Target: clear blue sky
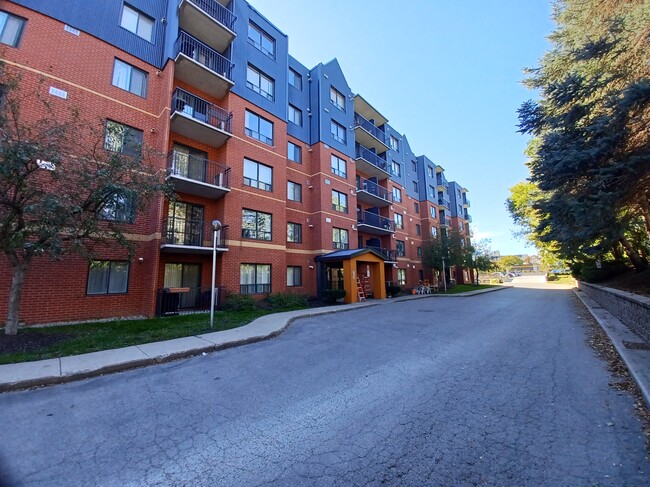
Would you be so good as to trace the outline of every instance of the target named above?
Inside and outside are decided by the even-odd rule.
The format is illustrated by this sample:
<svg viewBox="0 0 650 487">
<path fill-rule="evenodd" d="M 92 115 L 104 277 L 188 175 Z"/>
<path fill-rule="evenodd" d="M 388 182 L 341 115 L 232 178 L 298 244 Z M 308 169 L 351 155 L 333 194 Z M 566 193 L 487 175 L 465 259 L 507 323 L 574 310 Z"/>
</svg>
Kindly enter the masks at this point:
<svg viewBox="0 0 650 487">
<path fill-rule="evenodd" d="M 474 230 L 479 238 L 491 238 L 493 250 L 499 250 L 503 255 L 535 252 L 512 237 L 513 225 L 504 205 L 510 186 L 528 177 L 524 153 L 528 139 L 516 132 L 517 109 L 523 101 L 537 96 L 522 85 L 524 67 L 534 67 L 550 45 L 546 39 L 553 29 L 550 0 L 407 0 L 403 2 L 380 0 L 250 0 L 251 4 L 289 37 L 289 53 L 308 67 L 337 58 L 353 91 L 360 94 L 388 118 L 392 126 L 407 136 L 412 149 L 444 167 L 448 180 L 455 180 L 468 189 Z"/>
</svg>

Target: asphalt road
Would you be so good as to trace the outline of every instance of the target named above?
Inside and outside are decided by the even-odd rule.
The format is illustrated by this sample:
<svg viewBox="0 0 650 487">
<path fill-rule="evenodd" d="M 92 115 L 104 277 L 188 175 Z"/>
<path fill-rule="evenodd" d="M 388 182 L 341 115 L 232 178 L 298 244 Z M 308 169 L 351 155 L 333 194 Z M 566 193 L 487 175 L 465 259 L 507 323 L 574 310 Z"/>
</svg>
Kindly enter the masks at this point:
<svg viewBox="0 0 650 487">
<path fill-rule="evenodd" d="M 606 366 L 585 343 L 585 327 L 571 291 L 551 287 L 536 289 L 517 288 L 468 298 L 427 298 L 301 320 L 276 339 L 178 362 L 48 388 L 0 395 L 0 456 L 4 481 L 10 485 L 82 485 L 331 486 L 335 485 L 518 486 L 641 486 L 650 484 L 641 425 L 634 415 L 632 396 L 612 390 Z"/>
</svg>

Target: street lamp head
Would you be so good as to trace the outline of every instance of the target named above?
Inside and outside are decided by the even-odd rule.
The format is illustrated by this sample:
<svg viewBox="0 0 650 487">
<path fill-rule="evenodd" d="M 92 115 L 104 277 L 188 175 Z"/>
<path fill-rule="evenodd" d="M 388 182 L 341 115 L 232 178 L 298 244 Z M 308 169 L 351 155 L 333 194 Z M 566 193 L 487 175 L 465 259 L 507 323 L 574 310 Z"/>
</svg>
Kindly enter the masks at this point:
<svg viewBox="0 0 650 487">
<path fill-rule="evenodd" d="M 220 221 L 218 220 L 213 220 L 212 223 L 212 228 L 214 232 L 219 231 L 222 227 L 222 225 Z"/>
</svg>

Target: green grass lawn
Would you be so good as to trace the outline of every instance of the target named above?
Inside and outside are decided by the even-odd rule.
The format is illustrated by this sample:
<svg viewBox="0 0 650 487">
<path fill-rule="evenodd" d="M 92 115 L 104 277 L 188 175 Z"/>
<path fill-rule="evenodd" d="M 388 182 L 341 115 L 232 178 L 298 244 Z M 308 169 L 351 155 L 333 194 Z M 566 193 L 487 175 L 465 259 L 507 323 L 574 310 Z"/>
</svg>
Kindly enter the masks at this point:
<svg viewBox="0 0 650 487">
<path fill-rule="evenodd" d="M 259 317 L 273 312 L 288 311 L 299 307 L 272 311 L 257 309 L 248 311 L 225 311 L 215 313 L 215 326 L 211 329 L 209 325 L 209 314 L 207 313 L 160 318 L 136 320 L 121 320 L 106 322 L 99 322 L 70 325 L 20 329 L 18 334 L 35 335 L 31 337 L 20 337 L 26 344 L 24 351 L 0 352 L 0 364 L 5 364 L 53 358 L 124 347 L 141 344 L 236 328 L 249 323 Z M 9 340 L 13 337 L 1 335 L 0 342 Z"/>
<path fill-rule="evenodd" d="M 477 286 L 476 285 L 462 284 L 458 284 L 452 288 L 447 290 L 446 294 L 456 294 L 474 291 L 479 290 L 492 288 L 499 287 L 499 285 L 495 285 L 481 284 Z M 440 291 L 444 294 L 444 290 Z"/>
<path fill-rule="evenodd" d="M 572 276 L 568 275 L 561 275 L 557 276 L 553 276 L 552 278 L 547 279 L 547 283 L 552 284 L 568 284 L 572 285 L 575 283 L 575 279 Z"/>
</svg>

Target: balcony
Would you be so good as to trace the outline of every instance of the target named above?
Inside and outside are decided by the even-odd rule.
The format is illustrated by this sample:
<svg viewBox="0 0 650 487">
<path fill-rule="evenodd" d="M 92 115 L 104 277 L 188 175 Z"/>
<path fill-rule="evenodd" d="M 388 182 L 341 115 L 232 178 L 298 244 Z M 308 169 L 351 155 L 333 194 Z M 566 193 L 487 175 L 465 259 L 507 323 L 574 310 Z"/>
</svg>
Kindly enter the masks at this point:
<svg viewBox="0 0 650 487">
<path fill-rule="evenodd" d="M 447 180 L 443 177 L 441 177 L 441 174 L 438 174 L 436 179 L 437 189 L 440 192 L 447 192 L 448 188 L 448 184 Z"/>
<path fill-rule="evenodd" d="M 232 78 L 233 63 L 227 58 L 200 41 L 185 32 L 181 31 L 175 43 L 175 78 L 183 81 L 218 99 L 222 98 L 234 85 Z"/>
<path fill-rule="evenodd" d="M 392 200 L 392 193 L 385 188 L 370 180 L 359 178 L 357 181 L 357 200 L 379 208 L 389 206 Z"/>
<path fill-rule="evenodd" d="M 181 0 L 179 7 L 179 25 L 181 29 L 200 39 L 214 49 L 222 53 L 232 42 L 235 36 L 234 27 L 236 16 L 227 8 L 223 4 L 216 0 Z M 229 0 L 222 0 L 224 4 Z"/>
<path fill-rule="evenodd" d="M 213 242 L 213 234 L 211 222 L 170 217 L 164 220 L 163 227 L 161 247 L 161 251 L 169 253 L 196 254 L 203 254 L 212 252 Z M 222 252 L 227 251 L 227 244 L 228 226 L 223 226 L 217 236 L 217 251 Z"/>
<path fill-rule="evenodd" d="M 463 198 L 463 207 L 465 208 L 469 208 L 471 206 L 470 201 L 470 200 L 464 197 Z"/>
<path fill-rule="evenodd" d="M 377 127 L 371 122 L 367 120 L 356 112 L 354 116 L 355 136 L 355 140 L 362 145 L 380 152 L 386 151 L 389 147 L 387 142 L 385 133 Z"/>
<path fill-rule="evenodd" d="M 230 191 L 230 174 L 231 170 L 228 166 L 206 159 L 174 151 L 168 155 L 168 176 L 174 187 L 175 192 L 188 194 L 213 199 L 219 199 Z"/>
<path fill-rule="evenodd" d="M 172 99 L 171 131 L 217 148 L 223 146 L 231 136 L 231 122 L 232 114 L 217 106 L 184 90 L 177 88 Z"/>
<path fill-rule="evenodd" d="M 444 227 L 449 228 L 451 227 L 451 217 L 447 217 L 443 215 L 440 215 L 439 221 L 440 223 L 440 227 Z"/>
<path fill-rule="evenodd" d="M 472 218 L 471 215 L 469 215 L 466 211 L 464 214 L 464 219 L 469 222 L 471 223 L 472 222 Z"/>
<path fill-rule="evenodd" d="M 385 258 L 385 262 L 397 262 L 397 251 L 395 250 L 388 249 L 379 247 L 369 246 L 364 247 L 370 249 L 371 249 L 382 254 Z"/>
<path fill-rule="evenodd" d="M 395 224 L 391 219 L 366 211 L 357 211 L 358 231 L 378 235 L 384 235 L 393 234 L 395 231 Z"/>
<path fill-rule="evenodd" d="M 375 153 L 358 143 L 355 148 L 355 153 L 356 167 L 358 171 L 372 177 L 376 177 L 379 179 L 385 179 L 390 177 L 390 173 L 388 163 L 386 160 L 380 157 Z"/>
<path fill-rule="evenodd" d="M 451 208 L 450 201 L 444 197 L 438 197 L 438 205 L 445 207 L 448 210 L 452 209 Z"/>
</svg>

